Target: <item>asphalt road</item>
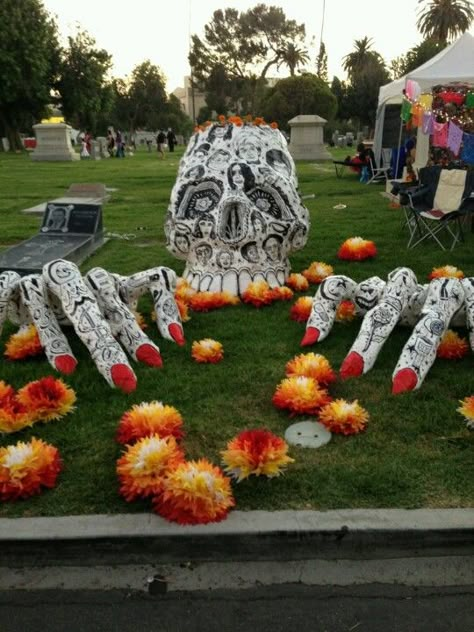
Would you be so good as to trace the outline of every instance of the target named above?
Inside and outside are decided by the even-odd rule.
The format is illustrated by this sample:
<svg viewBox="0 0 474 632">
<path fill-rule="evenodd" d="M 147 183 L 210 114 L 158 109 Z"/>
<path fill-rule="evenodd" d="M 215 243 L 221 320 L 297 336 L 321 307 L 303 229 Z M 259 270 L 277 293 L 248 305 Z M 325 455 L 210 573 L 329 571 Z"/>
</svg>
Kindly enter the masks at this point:
<svg viewBox="0 0 474 632">
<path fill-rule="evenodd" d="M 282 585 L 248 590 L 157 594 L 82 591 L 0 592 L 0 632 L 245 632 L 472 632 L 474 628 L 474 586 L 442 588 L 409 588 L 381 585 L 342 588 L 310 587 L 298 585 Z"/>
</svg>

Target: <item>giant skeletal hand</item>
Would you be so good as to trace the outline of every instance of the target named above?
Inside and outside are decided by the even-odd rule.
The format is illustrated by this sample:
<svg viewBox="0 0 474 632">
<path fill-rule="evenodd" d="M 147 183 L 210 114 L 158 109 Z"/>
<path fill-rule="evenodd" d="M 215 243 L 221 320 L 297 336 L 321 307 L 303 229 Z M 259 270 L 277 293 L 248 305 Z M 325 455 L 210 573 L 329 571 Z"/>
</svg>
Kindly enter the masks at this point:
<svg viewBox="0 0 474 632">
<path fill-rule="evenodd" d="M 45 265 L 42 273 L 21 277 L 14 272 L 8 271 L 0 274 L 0 334 L 6 318 L 21 326 L 33 323 L 36 327 L 40 340 L 50 364 L 57 370 L 66 374 L 74 371 L 77 363 L 60 325 L 71 324 L 82 341 L 87 347 L 98 369 L 110 385 L 129 392 L 136 388 L 136 377 L 119 342 L 133 359 L 155 367 L 163 365 L 159 349 L 140 329 L 132 312 L 140 296 L 150 290 L 153 299 L 159 331 L 163 337 L 184 345 L 184 339 L 180 315 L 174 300 L 176 274 L 170 268 L 158 267 L 126 277 L 112 274 L 101 268 L 93 268 L 83 279 L 76 264 L 63 260 L 55 260 Z"/>
<path fill-rule="evenodd" d="M 354 301 L 357 314 L 364 316 L 359 334 L 342 364 L 340 372 L 342 378 L 361 375 L 372 368 L 380 350 L 397 323 L 414 327 L 413 333 L 406 344 L 394 371 L 392 393 L 398 393 L 419 388 L 435 360 L 437 348 L 450 323 L 456 326 L 467 326 L 470 333 L 470 345 L 474 351 L 474 277 L 462 279 L 446 278 L 435 279 L 428 285 L 419 285 L 413 271 L 407 268 L 398 268 L 389 274 L 387 283 L 378 277 L 372 277 L 358 284 L 349 278 L 341 275 L 329 276 L 320 286 L 316 294 L 304 337 L 301 344 L 305 346 L 323 340 L 329 333 L 334 322 L 337 308 L 340 302 L 348 299 Z"/>
</svg>

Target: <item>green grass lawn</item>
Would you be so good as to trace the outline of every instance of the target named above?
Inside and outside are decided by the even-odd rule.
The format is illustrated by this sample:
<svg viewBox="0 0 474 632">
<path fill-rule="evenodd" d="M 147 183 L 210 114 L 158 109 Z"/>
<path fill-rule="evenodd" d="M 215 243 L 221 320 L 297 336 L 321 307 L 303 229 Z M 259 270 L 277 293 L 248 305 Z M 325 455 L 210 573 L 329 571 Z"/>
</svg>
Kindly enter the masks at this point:
<svg viewBox="0 0 474 632">
<path fill-rule="evenodd" d="M 281 435 L 293 420 L 273 407 L 271 400 L 288 360 L 302 351 L 299 345 L 305 327 L 289 319 L 290 303 L 279 303 L 258 310 L 246 304 L 207 313 L 192 313 L 192 319 L 185 324 L 186 346 L 181 347 L 161 339 L 152 323 L 147 331 L 160 346 L 165 364 L 161 371 L 137 365 L 138 389 L 130 396 L 109 388 L 73 333 L 69 336 L 80 363 L 75 374 L 65 380 L 78 392 L 77 410 L 61 420 L 0 438 L 0 446 L 37 436 L 57 446 L 65 463 L 56 488 L 30 500 L 2 504 L 1 516 L 25 516 L 148 511 L 148 502 L 128 504 L 119 497 L 114 464 L 122 449 L 113 439 L 120 416 L 133 404 L 156 399 L 176 407 L 184 417 L 186 434 L 184 446 L 189 457 L 206 457 L 216 462 L 227 441 L 243 429 L 264 426 Z M 335 436 L 322 450 L 290 449 L 295 461 L 284 476 L 273 480 L 251 479 L 234 486 L 238 509 L 330 509 L 348 507 L 438 507 L 473 506 L 474 497 L 474 433 L 469 433 L 457 410 L 458 400 L 473 394 L 473 355 L 459 362 L 436 361 L 420 391 L 391 396 L 391 375 L 410 331 L 398 327 L 383 349 L 373 369 L 364 377 L 336 383 L 330 390 L 333 397 L 356 398 L 369 411 L 370 421 L 365 433 L 352 437 Z M 21 209 L 61 196 L 72 182 L 101 182 L 118 189 L 104 208 L 104 224 L 109 233 L 137 235 L 132 241 L 113 238 L 82 266 L 83 272 L 96 265 L 125 275 L 157 265 L 169 266 L 181 273 L 184 265 L 165 250 L 164 218 L 182 149 L 162 162 L 155 154 L 140 151 L 132 158 L 72 163 L 33 163 L 27 155 L 0 155 L 0 179 L 1 247 L 11 246 L 37 232 L 40 218 L 20 213 Z M 301 271 L 315 260 L 332 264 L 336 273 L 345 274 L 358 281 L 376 274 L 385 279 L 390 270 L 402 265 L 411 267 L 423 283 L 431 269 L 448 263 L 463 269 L 466 275 L 474 275 L 473 235 L 449 254 L 428 243 L 407 251 L 401 210 L 391 208 L 380 194 L 384 186 L 360 184 L 352 172 L 337 180 L 332 163 L 300 162 L 298 168 L 301 195 L 316 194 L 305 202 L 311 213 L 311 233 L 307 246 L 292 258 L 293 271 Z M 356 336 L 360 322 L 336 324 L 330 336 L 311 350 L 325 355 L 337 370 Z M 28 381 L 53 373 L 44 358 L 12 363 L 2 359 L 0 377 L 18 389 Z M 379 252 L 374 260 L 359 263 L 341 262 L 336 257 L 339 244 L 352 235 L 374 240 Z M 225 360 L 217 365 L 197 365 L 191 358 L 191 342 L 209 336 L 224 344 Z M 140 311 L 150 320 L 151 299 L 143 298 Z M 2 347 L 14 328 L 8 324 L 0 341 Z M 341 159 L 350 152 L 345 149 L 333 152 Z M 335 204 L 346 204 L 345 210 L 334 210 Z"/>
</svg>

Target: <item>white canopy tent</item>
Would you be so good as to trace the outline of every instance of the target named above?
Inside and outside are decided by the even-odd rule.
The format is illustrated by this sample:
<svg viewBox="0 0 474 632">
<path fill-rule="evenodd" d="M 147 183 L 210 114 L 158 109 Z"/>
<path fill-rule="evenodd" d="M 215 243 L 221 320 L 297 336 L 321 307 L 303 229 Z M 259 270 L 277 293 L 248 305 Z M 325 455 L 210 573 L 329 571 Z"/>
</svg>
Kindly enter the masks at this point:
<svg viewBox="0 0 474 632">
<path fill-rule="evenodd" d="M 474 37 L 468 33 L 464 33 L 460 38 L 441 51 L 435 56 L 405 76 L 381 87 L 379 91 L 379 95 L 375 129 L 373 150 L 377 164 L 379 164 L 383 145 L 383 132 L 386 106 L 390 104 L 401 104 L 406 83 L 410 79 L 416 81 L 423 92 L 430 91 L 433 86 L 455 82 L 474 83 Z M 418 161 L 421 147 L 417 144 L 417 163 Z M 426 151 L 428 147 L 426 143 Z"/>
</svg>

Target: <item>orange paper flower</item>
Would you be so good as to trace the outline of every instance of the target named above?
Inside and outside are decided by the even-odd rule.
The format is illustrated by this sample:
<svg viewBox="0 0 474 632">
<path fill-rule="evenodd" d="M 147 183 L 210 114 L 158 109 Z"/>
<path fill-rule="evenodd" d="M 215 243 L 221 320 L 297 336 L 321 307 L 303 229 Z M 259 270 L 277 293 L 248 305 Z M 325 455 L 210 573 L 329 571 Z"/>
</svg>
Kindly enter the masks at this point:
<svg viewBox="0 0 474 632">
<path fill-rule="evenodd" d="M 133 314 L 137 323 L 141 330 L 144 330 L 148 328 L 148 326 L 144 318 L 143 314 L 139 313 L 141 312 L 134 311 Z"/>
<path fill-rule="evenodd" d="M 240 302 L 239 298 L 226 291 L 222 292 L 199 292 L 190 297 L 188 303 L 190 308 L 195 311 L 204 312 L 215 309 L 221 308 L 225 306 L 238 304 Z"/>
<path fill-rule="evenodd" d="M 0 500 L 5 501 L 28 497 L 40 493 L 42 487 L 51 488 L 56 484 L 56 480 L 61 468 L 61 463 L 58 451 L 55 447 L 33 437 L 29 442 L 19 442 L 15 445 L 0 448 Z"/>
<path fill-rule="evenodd" d="M 12 397 L 4 399 L 0 407 L 0 433 L 7 433 L 7 434 L 19 431 L 26 427 L 33 425 L 35 420 L 35 415 L 17 400 L 14 393 Z"/>
<path fill-rule="evenodd" d="M 271 289 L 271 297 L 274 302 L 278 300 L 285 301 L 292 300 L 293 296 L 293 291 L 289 288 L 285 286 L 277 287 Z"/>
<path fill-rule="evenodd" d="M 311 313 L 313 302 L 313 298 L 308 296 L 304 296 L 297 299 L 297 300 L 291 308 L 290 313 L 290 318 L 298 322 L 306 322 L 308 319 Z"/>
<path fill-rule="evenodd" d="M 274 404 L 277 408 L 289 410 L 293 414 L 317 414 L 320 408 L 331 401 L 331 398 L 325 389 L 321 387 L 315 379 L 303 376 L 293 376 L 282 380 L 278 386 L 272 400 Z"/>
<path fill-rule="evenodd" d="M 175 299 L 183 301 L 184 303 L 188 303 L 191 297 L 194 296 L 197 292 L 183 277 L 178 277 L 177 284 L 175 294 Z"/>
<path fill-rule="evenodd" d="M 309 286 L 309 282 L 307 278 L 303 274 L 297 273 L 292 273 L 286 280 L 285 284 L 295 291 L 306 291 Z"/>
<path fill-rule="evenodd" d="M 356 316 L 355 309 L 355 305 L 352 301 L 348 300 L 343 300 L 339 305 L 336 312 L 335 320 L 338 322 L 351 322 Z"/>
<path fill-rule="evenodd" d="M 179 299 L 176 299 L 176 304 L 178 308 L 180 316 L 182 322 L 188 322 L 191 318 L 189 314 L 188 304 L 183 301 Z"/>
<path fill-rule="evenodd" d="M 354 237 L 346 240 L 339 249 L 338 256 L 340 259 L 347 260 L 360 261 L 369 258 L 375 257 L 377 253 L 375 242 L 366 240 L 360 237 Z"/>
<path fill-rule="evenodd" d="M 200 341 L 194 341 L 192 345 L 192 356 L 195 361 L 199 363 L 218 363 L 223 359 L 224 353 L 222 344 L 214 340 L 208 338 Z"/>
<path fill-rule="evenodd" d="M 431 280 L 438 278 L 445 278 L 443 277 L 460 279 L 464 278 L 464 272 L 456 267 L 450 265 L 446 265 L 438 268 L 433 268 L 432 272 L 428 275 L 428 279 Z"/>
<path fill-rule="evenodd" d="M 235 505 L 229 478 L 225 476 L 221 470 L 204 459 L 186 462 L 169 472 L 164 480 L 163 493 L 153 499 L 153 507 L 156 513 L 169 520 L 182 524 L 203 524 L 220 521 L 226 518 L 229 510 Z"/>
<path fill-rule="evenodd" d="M 156 435 L 140 439 L 132 446 L 127 446 L 127 450 L 122 457 L 118 459 L 116 469 L 120 484 L 120 494 L 129 502 L 139 498 L 143 498 L 158 494 L 163 490 L 164 476 L 169 470 L 174 468 L 184 461 L 184 454 L 173 436 L 163 437 Z"/>
<path fill-rule="evenodd" d="M 469 350 L 469 346 L 467 341 L 465 338 L 461 338 L 454 330 L 447 330 L 442 338 L 437 350 L 437 357 L 452 360 L 460 359 L 466 356 Z"/>
<path fill-rule="evenodd" d="M 460 400 L 461 406 L 456 410 L 463 415 L 467 422 L 468 429 L 474 430 L 474 396 L 470 396 Z"/>
<path fill-rule="evenodd" d="M 31 411 L 34 411 L 36 420 L 48 421 L 60 418 L 73 410 L 76 399 L 75 392 L 70 388 L 60 379 L 49 376 L 29 383 L 18 391 L 17 397 L 18 401 Z"/>
<path fill-rule="evenodd" d="M 258 308 L 264 305 L 269 305 L 272 301 L 272 291 L 268 283 L 262 280 L 258 280 L 249 284 L 242 295 L 242 300 L 246 303 L 251 304 Z"/>
<path fill-rule="evenodd" d="M 355 434 L 364 431 L 369 418 L 367 411 L 358 404 L 358 399 L 348 403 L 345 399 L 338 399 L 322 407 L 319 416 L 319 421 L 329 430 L 334 433 L 338 433 L 346 435 Z"/>
<path fill-rule="evenodd" d="M 309 268 L 303 271 L 303 275 L 310 283 L 317 284 L 321 283 L 325 278 L 332 275 L 334 271 L 332 266 L 322 262 L 315 261 L 310 264 Z"/>
<path fill-rule="evenodd" d="M 301 354 L 296 356 L 286 364 L 286 373 L 287 377 L 298 376 L 303 376 L 312 378 L 322 385 L 327 386 L 336 380 L 336 375 L 327 359 L 322 355 L 310 352 L 306 354 Z"/>
<path fill-rule="evenodd" d="M 295 461 L 287 455 L 288 445 L 284 440 L 265 429 L 245 430 L 228 442 L 227 449 L 221 452 L 225 472 L 239 482 L 251 475 L 264 475 L 270 478 L 280 475 L 289 463 Z"/>
<path fill-rule="evenodd" d="M 33 324 L 22 328 L 10 337 L 6 344 L 4 355 L 11 360 L 21 360 L 28 357 L 39 355 L 43 353 L 43 349 L 35 326 Z"/>
<path fill-rule="evenodd" d="M 120 421 L 116 437 L 118 442 L 122 444 L 131 443 L 142 438 L 157 435 L 162 438 L 168 436 L 172 436 L 179 441 L 184 436 L 182 416 L 174 406 L 165 405 L 161 402 L 157 401 L 153 401 L 149 403 L 145 402 L 134 406 L 129 410 L 125 412 Z"/>
</svg>

